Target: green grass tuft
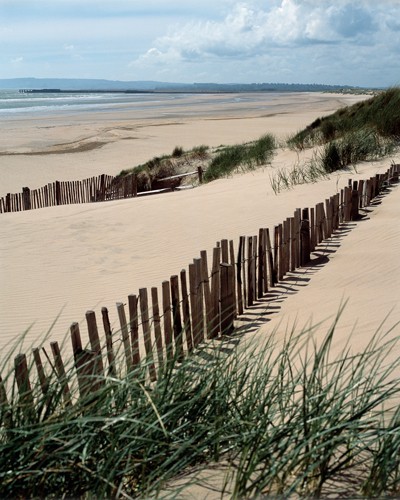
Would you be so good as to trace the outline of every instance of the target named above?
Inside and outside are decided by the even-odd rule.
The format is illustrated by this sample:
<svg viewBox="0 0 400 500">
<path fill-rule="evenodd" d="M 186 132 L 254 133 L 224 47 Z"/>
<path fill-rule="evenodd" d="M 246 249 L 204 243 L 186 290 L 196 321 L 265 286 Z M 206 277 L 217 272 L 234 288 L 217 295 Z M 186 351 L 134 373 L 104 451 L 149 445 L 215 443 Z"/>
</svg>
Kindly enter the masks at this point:
<svg viewBox="0 0 400 500">
<path fill-rule="evenodd" d="M 276 142 L 274 138 L 271 134 L 266 134 L 256 141 L 249 143 L 239 145 L 227 146 L 221 148 L 211 162 L 204 176 L 204 181 L 207 182 L 230 175 L 234 172 L 238 170 L 239 167 L 245 170 L 249 170 L 266 163 L 271 159 L 276 146 Z"/>
<path fill-rule="evenodd" d="M 145 497 L 158 495 L 168 481 L 196 465 L 222 461 L 229 464 L 232 475 L 233 497 L 258 497 L 262 495 L 296 495 L 314 497 L 323 494 L 332 482 L 353 478 L 345 486 L 349 493 L 373 496 L 396 495 L 400 493 L 400 451 L 398 398 L 400 394 L 399 361 L 389 361 L 388 355 L 398 348 L 399 338 L 392 339 L 378 332 L 361 354 L 352 354 L 346 346 L 339 356 L 333 357 L 331 350 L 335 327 L 335 323 L 323 339 L 316 331 L 289 332 L 283 345 L 272 333 L 263 346 L 223 344 L 208 347 L 181 363 L 174 360 L 164 368 L 157 382 L 149 385 L 144 379 L 144 367 L 121 378 L 105 377 L 99 391 L 68 407 L 63 405 L 61 388 L 53 374 L 50 381 L 51 391 L 44 398 L 36 384 L 33 389 L 37 412 L 30 416 L 19 399 L 9 371 L 9 407 L 1 405 L 2 426 L 0 430 L 0 497 Z M 66 373 L 74 396 L 77 390 L 73 383 L 71 361 Z"/>
</svg>

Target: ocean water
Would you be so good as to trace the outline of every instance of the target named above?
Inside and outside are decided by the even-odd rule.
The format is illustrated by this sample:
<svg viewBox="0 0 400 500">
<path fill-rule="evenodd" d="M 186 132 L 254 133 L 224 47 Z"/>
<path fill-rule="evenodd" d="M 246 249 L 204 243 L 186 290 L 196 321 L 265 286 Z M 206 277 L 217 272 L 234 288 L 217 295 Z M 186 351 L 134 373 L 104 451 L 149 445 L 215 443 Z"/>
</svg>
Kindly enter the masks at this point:
<svg viewBox="0 0 400 500">
<path fill-rule="evenodd" d="M 258 105 L 262 108 L 268 108 L 280 93 L 238 94 L 219 94 L 217 100 L 215 95 L 178 93 L 169 94 L 165 93 L 150 94 L 144 93 L 135 94 L 113 93 L 53 93 L 49 92 L 37 93 L 21 93 L 17 90 L 0 90 L 0 117 L 35 116 L 63 113 L 96 112 L 110 112 L 116 109 L 125 110 L 157 109 L 158 113 L 163 114 L 163 107 L 168 108 L 171 112 L 171 106 L 178 111 L 180 106 L 189 107 L 189 114 L 192 106 L 211 104 L 226 107 L 245 102 Z"/>
<path fill-rule="evenodd" d="M 53 93 L 49 92 L 39 93 L 21 93 L 17 90 L 0 90 L 0 116 L 20 114 L 27 114 L 34 115 L 58 112 L 63 110 L 72 112 L 77 111 L 106 111 L 115 108 L 115 106 L 124 107 L 157 105 L 173 100 L 179 100 L 182 94 L 170 95 L 135 94 L 109 93 Z"/>
</svg>

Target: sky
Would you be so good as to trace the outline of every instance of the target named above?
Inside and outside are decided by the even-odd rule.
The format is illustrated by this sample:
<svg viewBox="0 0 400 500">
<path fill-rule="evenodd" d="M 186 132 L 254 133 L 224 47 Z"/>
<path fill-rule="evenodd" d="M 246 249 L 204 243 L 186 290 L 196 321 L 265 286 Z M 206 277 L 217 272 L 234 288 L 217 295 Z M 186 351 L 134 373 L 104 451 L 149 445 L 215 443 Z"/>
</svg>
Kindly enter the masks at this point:
<svg viewBox="0 0 400 500">
<path fill-rule="evenodd" d="M 230 0 L 0 0 L 0 78 L 34 77 L 49 78 L 101 78 L 115 80 L 152 80 L 170 82 L 260 83 L 265 82 L 333 84 L 367 87 L 384 87 L 400 84 L 400 0 L 250 0 L 241 2 Z"/>
</svg>

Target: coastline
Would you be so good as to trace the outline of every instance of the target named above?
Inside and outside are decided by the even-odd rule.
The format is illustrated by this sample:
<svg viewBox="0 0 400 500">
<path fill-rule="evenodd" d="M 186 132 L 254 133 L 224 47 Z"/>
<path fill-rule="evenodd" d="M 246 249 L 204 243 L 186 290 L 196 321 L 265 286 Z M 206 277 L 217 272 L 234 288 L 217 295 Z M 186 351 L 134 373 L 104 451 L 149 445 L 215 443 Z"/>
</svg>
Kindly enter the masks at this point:
<svg viewBox="0 0 400 500">
<path fill-rule="evenodd" d="M 189 191 L 139 199 L 130 199 L 107 203 L 62 206 L 1 215 L 1 275 L 3 290 L 0 299 L 1 324 L 0 329 L 0 346 L 3 350 L 32 325 L 24 340 L 24 346 L 40 343 L 51 328 L 49 339 L 62 341 L 72 322 L 84 322 L 85 311 L 92 308 L 98 314 L 103 305 L 113 312 L 113 327 L 118 328 L 114 303 L 126 301 L 127 296 L 142 287 L 160 286 L 162 281 L 177 273 L 204 249 L 210 253 L 216 241 L 224 238 L 236 240 L 243 234 L 256 234 L 259 227 L 271 227 L 287 217 L 299 206 L 310 206 L 330 196 L 352 179 L 362 179 L 388 169 L 391 159 L 365 163 L 357 167 L 357 172 L 340 172 L 318 183 L 299 186 L 275 196 L 270 183 L 271 168 L 294 165 L 298 159 L 296 153 L 280 149 L 269 167 L 214 182 Z M 140 123 L 114 118 L 110 124 L 86 115 L 84 121 L 71 120 L 70 138 L 64 134 L 65 116 L 53 120 L 51 133 L 40 142 L 38 123 L 21 121 L 15 126 L 21 134 L 14 137 L 13 148 L 27 147 L 29 137 L 38 141 L 30 146 L 35 150 L 54 147 L 54 141 L 60 141 L 57 147 L 64 147 L 81 136 L 81 141 L 91 133 L 108 128 L 117 136 L 105 146 L 96 150 L 72 154 L 0 156 L 1 165 L 10 160 L 9 168 L 19 166 L 25 185 L 34 180 L 40 185 L 58 175 L 87 177 L 94 172 L 101 173 L 110 158 L 114 158 L 113 169 L 120 171 L 120 161 L 129 160 L 129 166 L 170 151 L 178 144 L 188 148 L 198 144 L 218 145 L 253 140 L 268 130 L 282 138 L 343 103 L 328 99 L 317 101 L 311 96 L 312 101 L 279 103 L 280 113 L 265 117 L 262 111 L 246 110 L 245 105 L 230 116 L 216 113 L 172 121 L 167 117 Z M 363 286 L 356 288 L 357 300 L 349 305 L 348 315 L 355 320 L 362 317 L 364 325 L 372 316 L 374 324 L 388 314 L 400 289 L 400 281 L 395 272 L 399 233 L 396 227 L 383 220 L 378 237 L 391 242 L 383 259 L 387 265 L 380 271 L 379 308 L 374 300 L 374 289 L 362 280 Z M 314 313 L 309 304 L 313 304 L 322 319 L 337 312 L 341 298 L 346 299 L 348 285 L 337 279 L 338 268 L 328 264 L 319 273 L 320 283 L 313 277 L 306 289 L 303 322 Z M 352 277 L 353 259 L 357 258 L 361 266 L 369 270 L 368 281 L 376 270 L 369 268 L 371 256 L 367 253 L 347 258 L 351 253 L 338 248 L 337 257 L 342 256 L 339 272 Z M 301 304 L 303 289 L 291 300 L 286 301 L 272 323 L 266 323 L 267 330 L 288 317 L 295 319 L 295 303 Z M 368 221 L 364 221 L 365 233 L 355 228 L 351 236 L 351 248 L 355 251 L 368 236 Z M 322 283 L 336 283 L 334 297 L 321 308 L 320 301 Z M 132 159 L 131 141 L 120 138 L 127 130 L 127 123 L 134 128 L 136 157 Z M 389 195 L 395 210 L 399 202 L 397 188 Z M 399 307 L 391 318 L 400 320 Z M 10 176 L 13 183 L 19 181 L 18 176 Z M 356 287 L 360 277 L 352 279 Z M 56 326 L 51 325 L 60 313 Z M 399 154 L 393 160 L 400 163 Z"/>
<path fill-rule="evenodd" d="M 140 109 L 136 106 L 114 105 L 106 112 L 60 112 L 56 114 L 6 116 L 0 122 L 0 195 L 20 191 L 25 185 L 33 189 L 56 180 L 77 180 L 105 173 L 111 175 L 140 164 L 156 156 L 169 154 L 176 145 L 188 149 L 204 144 L 211 147 L 240 143 L 253 140 L 268 132 L 282 139 L 304 127 L 321 115 L 327 114 L 341 107 L 364 99 L 368 96 L 309 93 L 295 93 L 269 96 L 264 102 L 259 94 L 241 95 L 230 95 L 228 100 L 221 101 L 220 96 L 191 96 L 157 106 L 150 102 L 141 104 Z"/>
</svg>

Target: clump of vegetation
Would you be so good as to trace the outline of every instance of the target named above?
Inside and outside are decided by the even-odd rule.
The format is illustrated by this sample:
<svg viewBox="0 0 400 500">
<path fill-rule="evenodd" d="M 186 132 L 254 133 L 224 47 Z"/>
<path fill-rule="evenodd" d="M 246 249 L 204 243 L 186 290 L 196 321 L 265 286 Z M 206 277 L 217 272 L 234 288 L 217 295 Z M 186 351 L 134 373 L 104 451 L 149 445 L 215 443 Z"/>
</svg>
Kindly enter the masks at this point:
<svg viewBox="0 0 400 500">
<path fill-rule="evenodd" d="M 270 134 L 266 134 L 256 141 L 249 143 L 223 147 L 219 151 L 212 160 L 204 176 L 206 182 L 214 180 L 231 174 L 240 167 L 246 170 L 255 168 L 257 166 L 267 163 L 272 157 L 276 144 L 275 138 Z"/>
<path fill-rule="evenodd" d="M 270 180 L 272 188 L 275 194 L 277 194 L 283 190 L 292 188 L 297 185 L 317 182 L 319 180 L 328 176 L 327 171 L 315 157 L 303 165 L 299 163 L 295 164 L 292 168 L 286 168 L 274 169 L 270 176 Z"/>
<path fill-rule="evenodd" d="M 180 146 L 176 146 L 173 151 L 172 153 L 172 157 L 174 158 L 178 158 L 182 156 L 184 153 L 184 151 L 182 147 Z"/>
<path fill-rule="evenodd" d="M 145 381 L 146 366 L 119 377 L 119 371 L 125 360 L 118 358 L 115 374 L 99 379 L 102 383 L 97 392 L 79 400 L 68 406 L 63 403 L 63 390 L 55 374 L 50 375 L 47 395 L 43 396 L 38 383 L 33 388 L 35 411 L 29 412 L 24 399 L 18 398 L 12 372 L 5 376 L 4 386 L 9 388 L 7 405 L 3 398 L 0 407 L 0 496 L 6 498 L 41 497 L 91 497 L 122 498 L 155 496 L 168 481 L 196 464 L 223 461 L 229 464 L 233 476 L 231 483 L 233 497 L 257 497 L 265 495 L 316 497 L 325 493 L 333 483 L 337 495 L 340 482 L 340 496 L 398 496 L 400 492 L 400 414 L 397 403 L 400 392 L 398 373 L 400 360 L 389 360 L 388 355 L 398 348 L 399 338 L 390 340 L 388 336 L 378 333 L 361 353 L 351 353 L 347 347 L 336 357 L 332 356 L 331 347 L 335 328 L 334 324 L 323 340 L 315 331 L 305 330 L 298 335 L 291 331 L 282 346 L 272 333 L 264 346 L 237 346 L 228 350 L 224 343 L 189 357 L 182 364 L 174 360 L 160 371 L 158 381 L 151 384 Z M 66 376 L 72 391 L 76 391 L 71 360 L 68 364 Z"/>
<path fill-rule="evenodd" d="M 392 88 L 369 99 L 341 109 L 330 115 L 322 118 L 318 118 L 303 130 L 288 139 L 288 145 L 293 149 L 299 151 L 316 146 L 314 157 L 301 168 L 297 165 L 290 170 L 283 168 L 271 176 L 271 184 L 275 194 L 284 188 L 307 182 L 313 182 L 320 178 L 338 170 L 353 166 L 362 161 L 375 160 L 393 153 L 400 143 L 400 88 Z"/>
<path fill-rule="evenodd" d="M 319 118 L 307 127 L 290 138 L 288 142 L 289 146 L 299 150 L 317 145 L 325 144 L 330 141 L 340 139 L 344 137 L 348 134 L 360 133 L 368 135 L 373 134 L 389 140 L 398 142 L 400 139 L 400 88 L 392 88 L 375 96 L 357 103 L 348 107 L 340 109 L 331 115 Z"/>
</svg>

